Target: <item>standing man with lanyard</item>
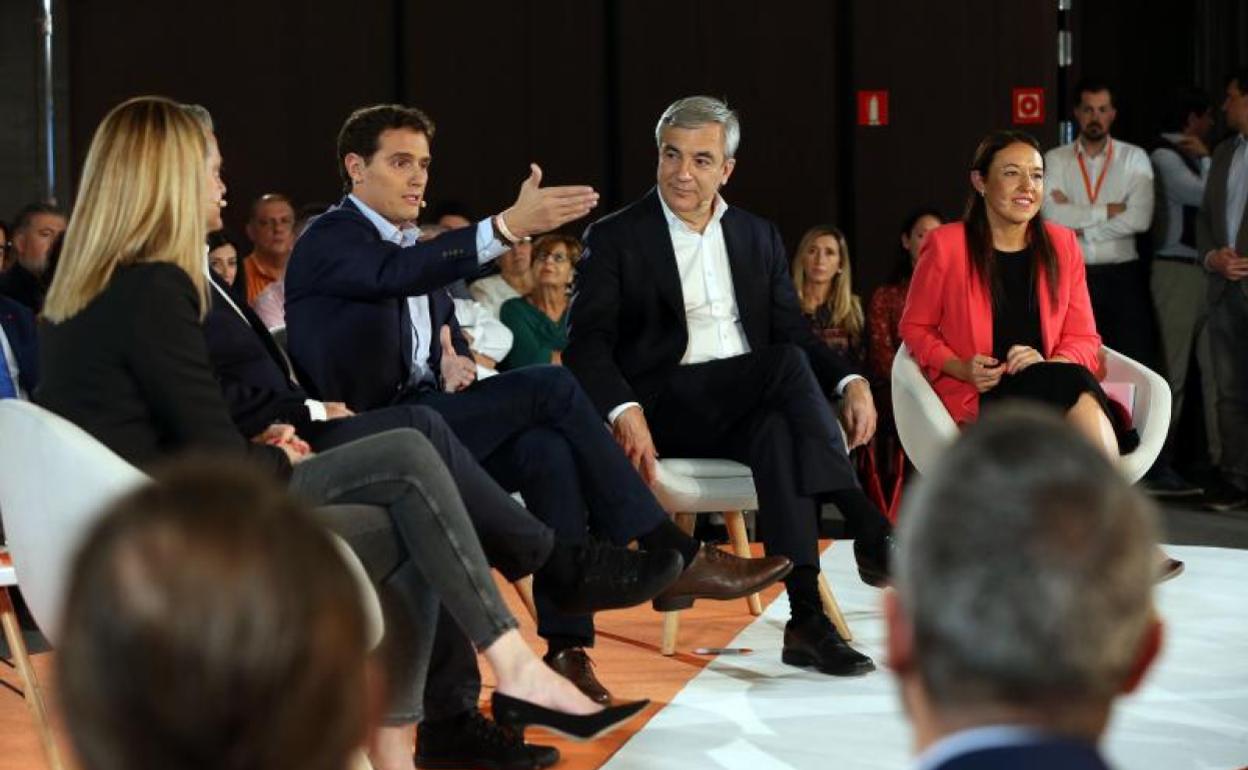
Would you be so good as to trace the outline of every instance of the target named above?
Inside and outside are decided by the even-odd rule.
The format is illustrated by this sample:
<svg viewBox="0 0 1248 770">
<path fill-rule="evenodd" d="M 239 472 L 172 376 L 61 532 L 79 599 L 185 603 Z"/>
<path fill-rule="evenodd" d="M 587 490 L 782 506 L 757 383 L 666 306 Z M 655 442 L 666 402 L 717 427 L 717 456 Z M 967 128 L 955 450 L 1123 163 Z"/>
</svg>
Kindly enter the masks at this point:
<svg viewBox="0 0 1248 770">
<path fill-rule="evenodd" d="M 1135 245 L 1135 236 L 1150 229 L 1154 205 L 1153 170 L 1144 149 L 1110 137 L 1110 129 L 1116 117 L 1111 90 L 1104 84 L 1084 79 L 1076 88 L 1074 114 L 1081 130 L 1075 142 L 1051 150 L 1045 155 L 1046 195 L 1042 211 L 1046 218 L 1076 230 L 1087 267 L 1087 281 L 1097 327 L 1106 345 L 1152 368 L 1156 368 L 1156 331 L 1146 274 Z"/>
</svg>

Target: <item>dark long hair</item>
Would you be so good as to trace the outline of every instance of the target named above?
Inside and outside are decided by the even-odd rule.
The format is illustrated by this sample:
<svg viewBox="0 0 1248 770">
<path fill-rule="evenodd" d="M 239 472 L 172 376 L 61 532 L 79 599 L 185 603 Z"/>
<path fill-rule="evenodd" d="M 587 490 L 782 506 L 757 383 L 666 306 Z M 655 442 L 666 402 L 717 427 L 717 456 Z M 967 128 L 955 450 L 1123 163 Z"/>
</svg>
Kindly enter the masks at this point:
<svg viewBox="0 0 1248 770">
<path fill-rule="evenodd" d="M 989 288 L 995 308 L 1001 297 L 1000 283 L 994 252 L 994 247 L 984 197 L 972 188 L 969 195 L 963 219 L 966 231 L 967 245 L 973 273 Z M 1046 231 L 1042 215 L 1038 211 L 1027 227 L 1027 240 L 1031 250 L 1033 283 L 1038 279 L 1040 271 L 1044 272 L 1050 299 L 1056 299 L 1059 276 L 1059 267 L 1054 249 Z M 973 157 L 971 170 L 977 171 L 987 181 L 990 164 L 1002 149 L 1017 143 L 1026 144 L 1041 153 L 1039 142 L 1028 133 L 1010 130 L 993 131 L 981 141 Z"/>
</svg>

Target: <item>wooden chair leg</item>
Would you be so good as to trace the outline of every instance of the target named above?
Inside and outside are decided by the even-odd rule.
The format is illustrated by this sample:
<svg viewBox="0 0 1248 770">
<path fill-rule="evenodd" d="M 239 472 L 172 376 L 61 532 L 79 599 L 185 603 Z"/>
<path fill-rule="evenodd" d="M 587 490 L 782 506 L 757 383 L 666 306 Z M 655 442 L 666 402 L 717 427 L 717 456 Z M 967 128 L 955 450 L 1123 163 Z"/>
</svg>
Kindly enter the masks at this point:
<svg viewBox="0 0 1248 770">
<path fill-rule="evenodd" d="M 843 638 L 847 641 L 852 641 L 853 637 L 848 625 L 828 582 L 824 574 L 820 572 L 818 579 L 818 588 L 825 612 L 829 617 Z"/>
<path fill-rule="evenodd" d="M 30 660 L 13 605 L 7 587 L 0 587 L 0 623 L 3 627 L 4 635 L 23 685 L 24 696 L 40 739 L 48 765 L 53 770 L 64 770 L 57 744 L 50 725 L 35 672 Z"/>
<path fill-rule="evenodd" d="M 743 512 L 737 510 L 723 512 L 723 516 L 733 550 L 737 556 L 747 558 L 751 556 Z M 747 604 L 750 612 L 754 617 L 762 614 L 761 600 L 758 593 L 747 596 Z"/>
<path fill-rule="evenodd" d="M 533 579 L 532 575 L 527 575 L 514 582 L 513 586 L 526 609 L 531 619 L 536 623 L 538 615 L 533 594 Z"/>
<path fill-rule="evenodd" d="M 664 612 L 661 646 L 661 655 L 670 656 L 675 653 L 679 624 L 679 611 Z M 692 535 L 696 521 L 696 513 L 678 512 L 673 515 L 674 522 L 684 533 Z"/>
</svg>

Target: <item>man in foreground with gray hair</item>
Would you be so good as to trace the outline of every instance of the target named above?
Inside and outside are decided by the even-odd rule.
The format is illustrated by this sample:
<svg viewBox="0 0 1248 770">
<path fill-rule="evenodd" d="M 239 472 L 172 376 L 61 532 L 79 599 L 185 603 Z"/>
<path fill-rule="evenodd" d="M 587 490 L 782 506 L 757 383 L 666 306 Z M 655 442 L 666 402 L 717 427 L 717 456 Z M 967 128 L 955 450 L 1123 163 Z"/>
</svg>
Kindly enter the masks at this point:
<svg viewBox="0 0 1248 770">
<path fill-rule="evenodd" d="M 1096 748 L 1116 697 L 1136 689 L 1160 650 L 1162 631 L 1152 600 L 1157 523 L 1152 503 L 1132 489 L 1100 453 L 1055 418 L 1022 409 L 1006 410 L 971 427 L 908 498 L 902 513 L 894 587 L 885 596 L 888 664 L 898 677 L 903 703 L 914 726 L 920 770 L 973 770 L 991 768 L 1091 770 L 1109 767 Z"/>
<path fill-rule="evenodd" d="M 562 360 L 580 381 L 634 465 L 650 484 L 655 480 L 657 456 L 735 459 L 751 467 L 758 495 L 762 538 L 769 554 L 787 556 L 795 566 L 785 581 L 793 617 L 785 628 L 783 661 L 836 676 L 857 675 L 874 669 L 870 659 L 849 647 L 823 613 L 819 593 L 818 513 L 821 502 L 833 502 L 847 520 L 862 580 L 876 587 L 887 582 L 891 527 L 861 491 L 846 450 L 868 442 L 875 429 L 876 413 L 867 381 L 838 353 L 820 342 L 802 316 L 788 268 L 788 257 L 775 224 L 726 203 L 720 193 L 734 169 L 741 128 L 737 114 L 721 100 L 698 95 L 676 101 L 661 115 L 655 130 L 658 155 L 657 186 L 637 202 L 595 223 L 587 232 L 570 313 L 569 345 Z M 829 399 L 839 399 L 844 438 Z"/>
</svg>

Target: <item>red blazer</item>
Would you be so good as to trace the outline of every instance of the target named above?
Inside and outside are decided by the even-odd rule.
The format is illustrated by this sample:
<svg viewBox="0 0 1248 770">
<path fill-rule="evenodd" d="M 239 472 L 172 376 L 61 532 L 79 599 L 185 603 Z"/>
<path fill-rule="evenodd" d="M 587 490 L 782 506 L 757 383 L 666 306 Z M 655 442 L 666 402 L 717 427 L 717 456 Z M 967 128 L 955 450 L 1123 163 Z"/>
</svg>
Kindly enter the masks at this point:
<svg viewBox="0 0 1248 770">
<path fill-rule="evenodd" d="M 928 234 L 915 269 L 900 323 L 900 335 L 955 421 L 959 424 L 975 420 L 979 411 L 979 395 L 973 385 L 943 373 L 942 366 L 952 358 L 966 360 L 976 354 L 993 355 L 993 317 L 989 289 L 973 275 L 962 222 L 943 225 Z M 1058 258 L 1059 276 L 1056 298 L 1049 297 L 1048 284 L 1043 272 L 1036 284 L 1040 302 L 1040 323 L 1044 358 L 1060 356 L 1096 372 L 1101 338 L 1097 332 L 1087 289 L 1084 261 L 1073 230 L 1047 221 L 1045 226 Z"/>
</svg>

